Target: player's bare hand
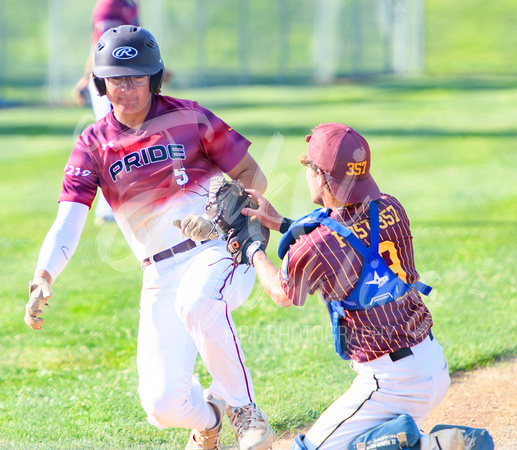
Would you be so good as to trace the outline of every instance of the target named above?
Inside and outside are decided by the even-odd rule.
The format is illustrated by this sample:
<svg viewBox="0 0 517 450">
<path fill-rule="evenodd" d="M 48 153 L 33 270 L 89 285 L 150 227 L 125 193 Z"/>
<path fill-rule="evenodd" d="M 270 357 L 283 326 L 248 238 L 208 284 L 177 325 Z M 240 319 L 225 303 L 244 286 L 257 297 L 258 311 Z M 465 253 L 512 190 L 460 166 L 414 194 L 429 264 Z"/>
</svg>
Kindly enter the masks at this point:
<svg viewBox="0 0 517 450">
<path fill-rule="evenodd" d="M 45 320 L 40 317 L 43 313 L 43 307 L 47 305 L 47 301 L 51 298 L 53 294 L 48 281 L 44 278 L 36 278 L 29 283 L 29 295 L 30 297 L 26 307 L 25 321 L 27 325 L 36 330 L 40 330 Z"/>
<path fill-rule="evenodd" d="M 267 199 L 256 191 L 251 189 L 247 189 L 246 192 L 258 203 L 259 207 L 258 209 L 243 208 L 241 213 L 248 216 L 256 216 L 265 227 L 274 230 L 279 231 L 281 225 L 284 218 L 283 216 L 279 214 Z"/>
<path fill-rule="evenodd" d="M 177 219 L 173 221 L 173 225 L 180 229 L 181 233 L 187 238 L 200 241 L 210 239 L 214 239 L 218 237 L 218 234 L 213 223 L 209 219 L 194 213 L 191 213 L 183 219 Z"/>
</svg>

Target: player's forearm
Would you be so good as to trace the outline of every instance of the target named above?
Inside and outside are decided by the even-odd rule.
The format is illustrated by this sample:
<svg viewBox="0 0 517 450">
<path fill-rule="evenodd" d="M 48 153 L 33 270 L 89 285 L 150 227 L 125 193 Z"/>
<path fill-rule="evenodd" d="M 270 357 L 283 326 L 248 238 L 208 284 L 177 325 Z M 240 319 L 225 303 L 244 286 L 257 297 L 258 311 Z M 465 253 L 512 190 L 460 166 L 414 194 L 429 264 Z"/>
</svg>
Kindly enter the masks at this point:
<svg viewBox="0 0 517 450">
<path fill-rule="evenodd" d="M 245 170 L 238 176 L 238 180 L 245 188 L 249 189 L 253 189 L 261 193 L 264 193 L 267 187 L 267 180 L 265 176 L 261 170 L 257 166 L 257 170 L 249 169 Z"/>
<path fill-rule="evenodd" d="M 66 266 L 77 247 L 88 212 L 88 207 L 79 203 L 67 202 L 62 202 L 59 206 L 58 214 L 54 223 L 46 236 L 41 248 L 34 276 L 36 278 L 40 277 L 45 278 L 51 284 L 63 270 Z"/>
<path fill-rule="evenodd" d="M 255 268 L 258 279 L 266 292 L 277 305 L 287 308 L 292 305 L 292 301 L 285 293 L 280 284 L 278 270 L 263 251 L 257 251 L 253 256 L 253 264 Z"/>
</svg>

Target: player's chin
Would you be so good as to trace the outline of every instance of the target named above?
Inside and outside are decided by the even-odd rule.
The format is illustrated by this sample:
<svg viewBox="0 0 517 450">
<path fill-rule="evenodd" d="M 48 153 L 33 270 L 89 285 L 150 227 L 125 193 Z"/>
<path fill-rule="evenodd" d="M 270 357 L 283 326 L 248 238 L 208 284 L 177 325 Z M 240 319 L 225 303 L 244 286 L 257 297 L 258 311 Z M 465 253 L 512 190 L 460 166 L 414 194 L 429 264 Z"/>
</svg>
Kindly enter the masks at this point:
<svg viewBox="0 0 517 450">
<path fill-rule="evenodd" d="M 142 108 L 140 102 L 136 100 L 130 99 L 126 99 L 119 101 L 117 104 L 117 109 L 121 112 L 125 114 L 132 114 L 140 112 Z"/>
<path fill-rule="evenodd" d="M 320 206 L 324 206 L 324 203 L 322 198 L 321 195 L 318 195 L 316 194 L 311 196 L 311 201 L 315 204 Z"/>
<path fill-rule="evenodd" d="M 137 107 L 140 103 L 140 99 L 132 97 L 122 97 L 117 99 L 117 105 L 124 108 L 133 108 Z"/>
</svg>

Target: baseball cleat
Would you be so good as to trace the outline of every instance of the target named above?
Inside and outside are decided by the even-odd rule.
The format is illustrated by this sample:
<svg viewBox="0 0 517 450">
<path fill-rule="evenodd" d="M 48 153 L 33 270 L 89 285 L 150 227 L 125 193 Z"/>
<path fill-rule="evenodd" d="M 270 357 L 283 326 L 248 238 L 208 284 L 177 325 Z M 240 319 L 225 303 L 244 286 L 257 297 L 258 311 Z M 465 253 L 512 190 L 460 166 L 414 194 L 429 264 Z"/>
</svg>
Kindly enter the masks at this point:
<svg viewBox="0 0 517 450">
<path fill-rule="evenodd" d="M 274 432 L 270 427 L 266 415 L 253 403 L 248 405 L 239 407 L 227 406 L 227 413 L 231 424 L 234 429 L 235 435 L 239 450 L 267 450 L 271 448 L 276 436 Z"/>
<path fill-rule="evenodd" d="M 426 436 L 422 436 L 420 440 L 421 450 L 464 450 L 466 447 L 465 439 L 462 430 L 458 428 L 450 428 L 444 429 L 432 433 Z"/>
<path fill-rule="evenodd" d="M 215 426 L 209 429 L 201 431 L 193 429 L 185 450 L 221 450 L 220 435 L 222 428 L 222 420 L 226 404 L 224 400 L 216 399 L 205 390 L 205 399 L 208 404 L 213 407 L 217 420 L 217 422 Z"/>
</svg>

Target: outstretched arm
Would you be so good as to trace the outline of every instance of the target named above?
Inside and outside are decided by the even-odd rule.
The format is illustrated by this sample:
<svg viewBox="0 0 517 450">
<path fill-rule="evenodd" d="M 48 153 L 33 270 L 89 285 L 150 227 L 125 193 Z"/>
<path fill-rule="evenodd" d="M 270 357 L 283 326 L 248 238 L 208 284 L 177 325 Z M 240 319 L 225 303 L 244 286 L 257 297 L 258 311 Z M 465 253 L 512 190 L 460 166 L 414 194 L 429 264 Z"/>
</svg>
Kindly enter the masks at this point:
<svg viewBox="0 0 517 450">
<path fill-rule="evenodd" d="M 60 202 L 58 213 L 55 221 L 48 233 L 41 248 L 38 261 L 33 280 L 29 285 L 29 300 L 26 306 L 25 322 L 32 328 L 38 330 L 42 327 L 44 320 L 40 317 L 43 313 L 43 308 L 52 296 L 51 285 L 68 263 L 78 244 L 82 230 L 84 226 L 89 208 L 85 205 L 73 202 Z"/>
<path fill-rule="evenodd" d="M 278 268 L 271 261 L 263 250 L 259 250 L 254 253 L 252 263 L 255 268 L 258 279 L 266 292 L 277 305 L 287 308 L 293 304 L 292 300 L 286 295 L 280 283 L 280 276 Z M 256 216 L 263 225 L 270 229 L 278 231 L 285 232 L 284 228 L 286 224 L 290 224 L 291 221 L 278 213 L 268 200 L 258 192 L 252 189 L 247 189 L 248 194 L 255 199 L 259 206 L 258 209 L 242 208 L 241 213 L 248 216 Z"/>
<path fill-rule="evenodd" d="M 274 264 L 273 264 L 264 251 L 260 250 L 253 255 L 253 265 L 255 268 L 258 279 L 266 292 L 277 305 L 287 308 L 293 304 L 292 300 L 286 295 L 280 283 L 279 275 L 279 271 Z"/>
</svg>

